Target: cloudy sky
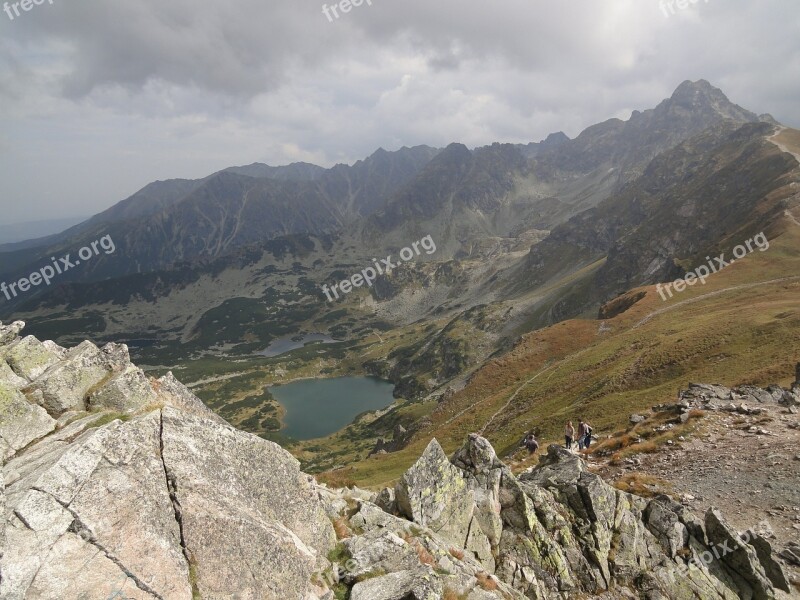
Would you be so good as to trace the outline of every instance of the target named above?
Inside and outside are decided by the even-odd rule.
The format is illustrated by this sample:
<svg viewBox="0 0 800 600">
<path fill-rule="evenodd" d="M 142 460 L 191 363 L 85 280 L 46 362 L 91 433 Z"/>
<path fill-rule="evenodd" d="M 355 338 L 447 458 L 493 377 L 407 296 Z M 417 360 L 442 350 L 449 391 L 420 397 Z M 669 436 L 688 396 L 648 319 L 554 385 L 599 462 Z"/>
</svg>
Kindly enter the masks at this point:
<svg viewBox="0 0 800 600">
<path fill-rule="evenodd" d="M 419 144 L 442 146 L 456 140 L 475 147 L 496 141 L 529 142 L 561 129 L 573 138 L 585 127 L 611 117 L 628 118 L 632 110 L 653 107 L 684 80 L 709 79 L 735 102 L 758 113 L 768 112 L 787 125 L 800 126 L 800 9 L 796 0 L 701 0 L 672 14 L 656 0 L 371 0 L 330 22 L 319 0 L 46 0 L 12 20 L 0 11 L 0 224 L 92 214 L 117 202 L 152 180 L 201 177 L 233 164 L 311 162 L 325 166 L 358 160 L 380 147 L 390 149 Z"/>
</svg>

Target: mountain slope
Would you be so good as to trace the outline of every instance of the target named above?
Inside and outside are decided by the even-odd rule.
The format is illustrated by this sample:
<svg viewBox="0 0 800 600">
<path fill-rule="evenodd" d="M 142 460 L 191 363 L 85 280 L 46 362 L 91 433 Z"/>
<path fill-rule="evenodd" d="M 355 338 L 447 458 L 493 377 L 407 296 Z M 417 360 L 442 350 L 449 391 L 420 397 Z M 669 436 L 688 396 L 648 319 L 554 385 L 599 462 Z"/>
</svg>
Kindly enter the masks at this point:
<svg viewBox="0 0 800 600">
<path fill-rule="evenodd" d="M 274 168 L 256 165 L 243 169 L 259 178 L 241 174 L 242 168 L 227 169 L 198 181 L 176 180 L 151 184 L 133 196 L 85 222 L 58 235 L 17 245 L 7 245 L 0 255 L 0 276 L 12 281 L 25 276 L 48 262 L 49 257 L 71 253 L 105 235 L 110 235 L 118 248 L 112 256 L 98 256 L 90 263 L 64 274 L 59 281 L 95 281 L 111 277 L 170 268 L 174 262 L 204 257 L 216 257 L 246 245 L 292 234 L 318 235 L 339 230 L 363 215 L 368 215 L 384 205 L 388 198 L 409 181 L 438 152 L 433 148 L 418 146 L 393 152 L 379 151 L 352 166 L 339 165 L 322 173 L 301 165 Z"/>
<path fill-rule="evenodd" d="M 504 454 L 514 451 L 524 433 L 535 427 L 544 441 L 563 441 L 564 422 L 582 417 L 592 423 L 601 438 L 625 426 L 629 415 L 673 399 L 676 391 L 691 381 L 710 381 L 733 387 L 741 384 L 768 385 L 774 383 L 791 384 L 800 355 L 800 302 L 796 299 L 800 283 L 800 228 L 787 216 L 772 235 L 769 252 L 756 252 L 709 278 L 704 286 L 695 286 L 664 302 L 653 286 L 631 290 L 627 308 L 615 316 L 600 320 L 578 319 L 565 321 L 522 336 L 511 350 L 490 359 L 471 374 L 463 388 L 438 399 L 429 416 L 416 424 L 404 423 L 415 432 L 407 447 L 396 453 L 361 460 L 348 466 L 347 476 L 363 485 L 378 486 L 397 478 L 434 435 L 447 451 L 453 451 L 468 432 L 480 431 Z M 377 422 L 372 428 L 376 437 L 384 431 Z"/>
</svg>

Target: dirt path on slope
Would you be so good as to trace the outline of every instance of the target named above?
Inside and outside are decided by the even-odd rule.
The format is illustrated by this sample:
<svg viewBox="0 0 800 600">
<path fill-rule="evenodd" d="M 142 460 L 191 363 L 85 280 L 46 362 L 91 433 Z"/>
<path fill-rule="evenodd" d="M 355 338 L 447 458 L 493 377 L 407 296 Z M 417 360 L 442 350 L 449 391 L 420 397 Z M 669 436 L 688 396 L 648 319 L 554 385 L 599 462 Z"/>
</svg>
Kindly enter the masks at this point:
<svg viewBox="0 0 800 600">
<path fill-rule="evenodd" d="M 782 282 L 800 279 L 800 276 L 791 276 L 789 277 L 781 278 L 759 282 L 728 287 L 685 300 L 654 311 L 633 325 L 632 329 L 636 329 L 643 325 L 655 317 L 683 306 L 731 291 L 747 289 Z"/>
<path fill-rule="evenodd" d="M 786 145 L 780 142 L 776 139 L 781 133 L 788 128 L 781 126 L 776 133 L 766 139 L 775 145 L 782 151 L 791 154 L 800 164 L 800 152 L 795 152 Z"/>
<path fill-rule="evenodd" d="M 657 477 L 670 483 L 672 487 L 669 491 L 701 518 L 711 506 L 719 508 L 734 528 L 743 531 L 767 520 L 776 537 L 770 541 L 778 553 L 790 542 L 800 540 L 800 415 L 790 413 L 787 408 L 774 405 L 757 405 L 766 411 L 759 415 L 744 415 L 726 412 L 709 412 L 691 437 L 672 446 L 665 446 L 653 454 L 640 454 L 622 461 L 622 465 L 615 466 L 592 459 L 598 473 L 612 481 L 628 473 L 639 472 Z M 783 562 L 788 576 L 800 582 L 800 569 Z M 800 597 L 800 591 L 796 591 L 794 597 Z"/>
</svg>

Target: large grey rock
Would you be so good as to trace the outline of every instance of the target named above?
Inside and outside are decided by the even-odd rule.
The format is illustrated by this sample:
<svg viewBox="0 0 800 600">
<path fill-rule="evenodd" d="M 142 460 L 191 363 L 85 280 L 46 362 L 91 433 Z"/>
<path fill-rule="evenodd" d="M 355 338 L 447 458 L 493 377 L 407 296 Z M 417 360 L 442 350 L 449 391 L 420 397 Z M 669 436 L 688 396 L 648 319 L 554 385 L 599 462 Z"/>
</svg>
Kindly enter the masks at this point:
<svg viewBox="0 0 800 600">
<path fill-rule="evenodd" d="M 169 372 L 164 376 L 156 381 L 153 386 L 156 393 L 158 402 L 163 402 L 168 405 L 187 413 L 207 418 L 221 424 L 227 424 L 224 420 L 211 410 L 198 398 Z"/>
<path fill-rule="evenodd" d="M 767 391 L 759 387 L 747 385 L 737 387 L 732 391 L 739 397 L 736 401 L 741 400 L 752 404 L 756 403 L 767 404 L 774 404 L 775 400 L 773 396 Z"/>
<path fill-rule="evenodd" d="M 383 576 L 369 579 L 354 586 L 351 592 L 350 600 L 435 600 L 441 598 L 443 592 L 441 580 L 432 571 L 428 572 L 401 571 Z"/>
<path fill-rule="evenodd" d="M 17 388 L 21 388 L 27 385 L 28 381 L 15 373 L 4 359 L 0 358 L 0 382 L 3 382 Z"/>
<path fill-rule="evenodd" d="M 402 515 L 432 530 L 451 542 L 458 548 L 463 548 L 467 539 L 475 505 L 474 493 L 468 487 L 461 471 L 451 464 L 438 442 L 434 439 L 430 442 L 422 456 L 401 478 L 395 488 L 397 509 Z"/>
<path fill-rule="evenodd" d="M 689 532 L 687 527 L 682 521 L 679 515 L 681 505 L 664 496 L 659 496 L 649 503 L 643 515 L 646 526 L 651 533 L 658 539 L 667 555 L 671 558 L 675 558 L 680 550 L 686 547 L 689 539 Z"/>
<path fill-rule="evenodd" d="M 16 321 L 9 325 L 4 325 L 0 321 L 0 346 L 5 346 L 10 344 L 17 340 L 19 333 L 25 328 L 25 322 L 21 321 Z"/>
<path fill-rule="evenodd" d="M 773 549 L 771 545 L 765 537 L 754 531 L 748 531 L 743 536 L 743 541 L 750 544 L 756 552 L 759 561 L 764 568 L 766 575 L 775 587 L 787 593 L 791 591 L 791 586 L 781 565 L 773 556 Z"/>
<path fill-rule="evenodd" d="M 690 383 L 688 389 L 681 394 L 681 399 L 702 399 L 731 400 L 731 390 L 724 386 L 717 384 L 704 384 Z"/>
<path fill-rule="evenodd" d="M 41 375 L 50 367 L 60 361 L 59 356 L 49 349 L 41 342 L 33 336 L 27 336 L 4 348 L 0 348 L 0 358 L 4 357 L 6 361 L 16 374 L 31 382 Z"/>
<path fill-rule="evenodd" d="M 43 406 L 51 415 L 57 417 L 70 410 L 86 410 L 86 395 L 92 390 L 101 386 L 115 370 L 123 369 L 128 361 L 127 348 L 121 354 L 117 345 L 108 345 L 102 350 L 90 342 L 86 341 L 68 352 L 66 359 L 51 366 L 30 385 L 31 389 L 41 391 Z"/>
<path fill-rule="evenodd" d="M 196 586 L 202 597 L 223 598 L 235 589 L 242 597 L 304 599 L 309 591 L 312 574 L 325 568 L 327 554 L 336 543 L 333 528 L 308 477 L 301 473 L 297 460 L 277 445 L 209 419 L 192 415 L 168 407 L 163 410 L 163 458 L 176 511 L 180 516 L 187 553 L 195 564 Z"/>
<path fill-rule="evenodd" d="M 511 476 L 511 472 L 498 458 L 491 444 L 485 439 L 476 434 L 470 434 L 464 446 L 455 453 L 452 459 L 453 465 L 463 471 L 468 486 L 473 493 L 475 504 L 473 519 L 468 528 L 468 535 L 464 548 L 469 552 L 490 572 L 494 572 L 496 567 L 495 557 L 500 544 L 503 526 L 502 509 L 500 497 L 503 480 Z"/>
<path fill-rule="evenodd" d="M 56 428 L 56 421 L 50 417 L 44 409 L 37 405 L 30 403 L 22 393 L 7 383 L 0 381 L 0 443 L 0 462 L 4 462 L 20 450 L 32 442 L 47 435 Z"/>
<path fill-rule="evenodd" d="M 388 514 L 370 502 L 361 501 L 356 513 L 349 517 L 350 527 L 359 533 L 341 541 L 349 559 L 334 565 L 334 570 L 338 575 L 338 581 L 351 586 L 364 579 L 378 574 L 405 571 L 429 573 L 431 568 L 440 575 L 445 588 L 463 597 L 476 587 L 476 576 L 486 573 L 486 568 L 467 551 L 460 551 L 449 542 L 425 527 Z M 502 582 L 498 582 L 497 589 L 483 597 L 494 599 L 522 599 L 522 595 Z M 346 518 L 352 511 L 345 506 L 338 518 Z"/>
<path fill-rule="evenodd" d="M 775 597 L 774 588 L 758 558 L 756 551 L 753 547 L 741 540 L 738 534 L 726 521 L 718 510 L 711 508 L 706 514 L 706 529 L 709 542 L 721 556 L 720 560 L 736 575 L 740 577 L 751 586 L 754 600 L 767 600 Z"/>
<path fill-rule="evenodd" d="M 44 346 L 61 360 L 66 360 L 69 351 L 65 348 L 60 346 L 51 340 L 45 340 L 43 343 Z"/>
<path fill-rule="evenodd" d="M 134 597 L 191 598 L 188 565 L 182 549 L 180 531 L 166 482 L 161 454 L 161 417 L 157 412 L 128 423 L 116 421 L 101 428 L 88 429 L 72 442 L 53 446 L 41 456 L 22 456 L 9 464 L 23 474 L 7 491 L 11 518 L 7 525 L 8 545 L 3 561 L 3 579 L 0 585 L 0 598 L 54 598 L 67 597 L 108 598 L 120 591 L 135 591 Z M 26 468 L 29 461 L 34 461 L 33 468 Z M 64 597 L 64 588 L 72 591 Z"/>
<path fill-rule="evenodd" d="M 781 404 L 789 406 L 800 406 L 800 387 L 794 387 L 789 390 L 784 390 L 781 398 L 779 401 Z"/>
<path fill-rule="evenodd" d="M 116 373 L 100 387 L 88 396 L 87 405 L 88 410 L 105 409 L 121 412 L 134 412 L 144 407 L 156 403 L 158 397 L 143 371 L 133 365 L 129 365 L 123 370 Z"/>
</svg>

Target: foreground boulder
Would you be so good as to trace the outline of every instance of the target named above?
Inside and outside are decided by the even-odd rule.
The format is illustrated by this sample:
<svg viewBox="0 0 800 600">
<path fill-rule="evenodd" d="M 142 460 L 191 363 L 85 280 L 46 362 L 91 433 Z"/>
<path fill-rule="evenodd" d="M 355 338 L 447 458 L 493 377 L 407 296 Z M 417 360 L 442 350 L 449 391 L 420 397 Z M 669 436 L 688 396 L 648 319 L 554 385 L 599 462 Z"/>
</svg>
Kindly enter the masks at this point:
<svg viewBox="0 0 800 600">
<path fill-rule="evenodd" d="M 232 428 L 214 414 L 172 377 L 150 380 L 128 362 L 125 347 L 78 346 L 77 350 L 51 354 L 56 359 L 45 370 L 33 369 L 19 349 L 20 339 L 0 329 L 0 354 L 8 356 L 8 346 L 16 348 L 14 365 L 0 359 L 15 376 L 0 380 L 0 447 L 5 447 L 0 492 L 0 599 L 67 598 L 103 599 L 282 598 L 309 600 L 325 596 L 326 588 L 311 581 L 329 566 L 326 556 L 336 542 L 332 526 L 312 479 L 300 472 L 299 463 L 279 446 Z M 54 421 L 45 408 L 61 413 L 62 409 L 32 390 L 52 390 L 76 381 L 82 393 L 71 396 L 69 419 Z M 39 353 L 46 345 L 29 341 L 23 345 Z"/>
</svg>

